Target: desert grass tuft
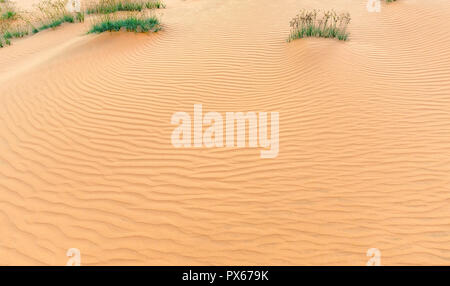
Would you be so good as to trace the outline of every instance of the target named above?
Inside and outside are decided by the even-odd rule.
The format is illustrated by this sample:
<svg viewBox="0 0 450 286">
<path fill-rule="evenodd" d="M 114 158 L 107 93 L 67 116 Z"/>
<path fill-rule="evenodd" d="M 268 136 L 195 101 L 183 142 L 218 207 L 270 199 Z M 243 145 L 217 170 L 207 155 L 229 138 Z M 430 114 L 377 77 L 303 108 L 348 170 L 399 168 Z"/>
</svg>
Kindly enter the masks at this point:
<svg viewBox="0 0 450 286">
<path fill-rule="evenodd" d="M 85 18 L 85 13 L 83 12 L 76 12 L 75 17 L 76 21 L 79 22 L 84 22 Z"/>
<path fill-rule="evenodd" d="M 10 45 L 11 43 L 10 39 L 17 37 L 23 37 L 24 32 L 17 30 L 16 23 L 21 21 L 21 17 L 22 18 L 12 2 L 5 0 L 0 3 L 0 48 L 6 45 Z"/>
<path fill-rule="evenodd" d="M 115 17 L 111 17 L 110 15 L 106 15 L 101 18 L 99 22 L 95 23 L 91 28 L 88 33 L 99 33 L 117 31 L 124 30 L 130 32 L 137 32 L 141 33 L 152 32 L 156 32 L 160 30 L 160 23 L 159 19 L 155 16 L 141 16 L 129 15 L 125 17 L 121 18 Z"/>
<path fill-rule="evenodd" d="M 0 20 L 2 21 L 9 20 L 13 20 L 17 18 L 18 14 L 18 12 L 15 7 L 13 2 L 8 1 L 4 0 L 3 2 L 0 2 Z"/>
<path fill-rule="evenodd" d="M 158 9 L 165 8 L 165 4 L 159 0 L 100 0 L 100 1 L 87 8 L 86 13 L 89 14 L 108 14 L 117 12 L 122 11 L 141 11 L 145 9 Z"/>
<path fill-rule="evenodd" d="M 38 31 L 42 31 L 51 28 L 55 28 L 59 26 L 64 23 L 74 23 L 74 17 L 71 15 L 65 15 L 60 18 L 55 19 L 51 21 L 48 23 L 44 24 L 38 28 L 37 29 Z"/>
<path fill-rule="evenodd" d="M 1 15 L 2 20 L 3 19 L 7 19 L 6 20 L 10 19 L 14 19 L 16 17 L 17 13 L 14 11 L 7 11 L 5 12 Z"/>
<path fill-rule="evenodd" d="M 37 6 L 40 13 L 38 17 L 38 22 L 40 22 L 40 25 L 32 30 L 33 34 L 37 33 L 37 32 L 52 28 L 56 28 L 64 23 L 84 22 L 84 12 L 73 13 L 69 13 L 66 9 L 65 2 L 64 0 L 42 0 Z"/>
<path fill-rule="evenodd" d="M 28 35 L 28 31 L 24 30 L 16 30 L 14 31 L 7 31 L 3 33 L 3 38 L 8 40 L 14 38 L 21 38 L 27 35 Z"/>
<path fill-rule="evenodd" d="M 64 23 L 84 22 L 84 13 L 69 13 L 66 9 L 64 0 L 44 0 L 39 3 L 37 7 L 41 14 L 38 16 L 39 22 L 42 24 L 35 30 L 41 31 L 46 29 L 53 28 L 57 27 Z"/>
<path fill-rule="evenodd" d="M 324 11 L 314 10 L 310 11 L 306 10 L 302 10 L 297 16 L 292 19 L 290 23 L 291 29 L 291 33 L 287 41 L 308 37 L 312 37 L 335 38 L 344 41 L 348 40 L 348 36 L 347 27 L 351 20 L 350 13 L 344 13 L 338 14 L 334 11 Z"/>
<path fill-rule="evenodd" d="M 3 0 L 6 2 L 0 4 L 0 39 L 1 47 L 11 44 L 11 39 L 16 38 L 21 38 L 31 34 L 35 34 L 46 29 L 55 28 L 64 23 L 84 22 L 84 12 L 75 13 L 71 13 L 66 10 L 66 0 L 42 0 L 35 7 L 35 12 L 31 14 L 22 13 L 13 9 L 13 7 L 8 0 Z M 10 11 L 14 13 L 7 13 L 3 11 Z"/>
</svg>

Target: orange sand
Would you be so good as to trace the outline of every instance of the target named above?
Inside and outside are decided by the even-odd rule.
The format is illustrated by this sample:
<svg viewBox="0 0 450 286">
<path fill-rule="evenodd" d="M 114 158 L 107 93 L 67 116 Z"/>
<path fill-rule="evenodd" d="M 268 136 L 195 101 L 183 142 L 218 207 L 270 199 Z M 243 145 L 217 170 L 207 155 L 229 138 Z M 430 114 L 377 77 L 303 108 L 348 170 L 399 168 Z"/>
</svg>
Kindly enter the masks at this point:
<svg viewBox="0 0 450 286">
<path fill-rule="evenodd" d="M 90 23 L 70 24 L 13 42 L 12 46 L 0 50 L 0 265 L 65 265 L 67 248 L 81 249 L 82 265 L 248 265 L 365 265 L 367 248 L 381 249 L 383 265 L 450 265 L 450 68 L 450 3 L 446 0 L 413 1 L 403 0 L 382 7 L 382 13 L 367 13 L 365 0 L 295 1 L 243 0 L 166 0 L 167 8 L 161 11 L 164 30 L 152 35 L 118 33 L 98 35 L 84 35 Z M 280 112 L 280 151 L 277 159 L 260 159 L 258 149 L 175 149 L 171 143 L 171 115 L 178 111 L 192 112 L 194 103 L 202 103 L 204 112 L 275 111 Z M 302 8 L 331 8 L 352 13 L 350 42 L 325 39 L 305 39 L 287 43 L 290 19 Z"/>
</svg>

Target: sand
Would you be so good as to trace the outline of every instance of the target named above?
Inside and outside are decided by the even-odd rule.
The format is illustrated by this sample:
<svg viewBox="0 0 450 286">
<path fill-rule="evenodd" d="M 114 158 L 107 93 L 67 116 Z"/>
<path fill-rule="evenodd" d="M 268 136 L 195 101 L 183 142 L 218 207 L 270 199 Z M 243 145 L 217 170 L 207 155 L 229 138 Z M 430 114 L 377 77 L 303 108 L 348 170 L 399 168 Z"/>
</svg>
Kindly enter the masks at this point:
<svg viewBox="0 0 450 286">
<path fill-rule="evenodd" d="M 296 1 L 242 0 L 166 0 L 167 8 L 160 12 L 164 29 L 156 34 L 147 35 L 128 33 L 85 35 L 90 23 L 70 24 L 17 41 L 0 51 L 0 265 L 66 265 L 68 248 L 80 248 L 83 265 L 366 265 L 368 248 L 379 248 L 383 265 L 450 265 L 450 31 L 450 3 L 446 0 L 402 0 L 382 7 L 381 13 L 367 13 L 365 0 Z M 256 148 L 174 148 L 171 143 L 171 115 L 177 111 L 193 112 L 194 103 L 201 103 L 205 112 L 280 112 L 280 149 L 277 159 L 261 159 Z M 332 8 L 352 13 L 349 42 L 326 39 L 304 39 L 286 43 L 290 20 L 301 8 Z"/>
</svg>

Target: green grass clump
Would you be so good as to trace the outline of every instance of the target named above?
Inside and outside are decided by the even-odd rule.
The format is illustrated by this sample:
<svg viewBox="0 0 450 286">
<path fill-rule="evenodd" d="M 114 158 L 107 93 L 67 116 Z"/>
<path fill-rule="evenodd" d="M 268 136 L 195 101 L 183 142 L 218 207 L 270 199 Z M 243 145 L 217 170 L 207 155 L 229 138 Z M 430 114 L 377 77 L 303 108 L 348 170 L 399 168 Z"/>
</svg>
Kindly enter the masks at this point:
<svg viewBox="0 0 450 286">
<path fill-rule="evenodd" d="M 291 27 L 291 33 L 287 41 L 308 37 L 336 38 L 344 41 L 348 40 L 347 25 L 351 22 L 350 13 L 343 13 L 338 15 L 335 11 L 325 11 L 321 12 L 317 10 L 308 11 L 303 9 L 301 13 L 294 17 L 290 23 Z"/>
<path fill-rule="evenodd" d="M 6 45 L 10 45 L 11 43 L 10 39 L 17 37 L 21 37 L 22 33 L 20 32 L 14 32 L 10 31 L 17 28 L 15 23 L 19 21 L 21 17 L 14 6 L 14 3 L 5 0 L 0 2 L 0 49 Z"/>
<path fill-rule="evenodd" d="M 1 37 L 0 40 L 0 48 L 3 48 L 4 46 L 5 45 L 9 45 L 7 46 L 11 45 L 11 41 L 9 39 L 5 39 L 2 41 Z"/>
<path fill-rule="evenodd" d="M 2 22 L 16 20 L 18 17 L 19 19 L 19 14 L 16 8 L 15 7 L 14 2 L 6 1 L 7 0 L 0 2 L 0 29 L 2 25 L 3 26 L 4 26 Z"/>
<path fill-rule="evenodd" d="M 87 14 L 108 14 L 117 12 L 122 11 L 141 11 L 144 9 L 155 9 L 166 8 L 163 2 L 159 0 L 101 0 L 99 2 L 90 7 L 86 10 Z"/>
<path fill-rule="evenodd" d="M 33 28 L 32 32 L 34 34 L 40 31 L 45 30 L 51 28 L 55 28 L 59 26 L 64 23 L 84 22 L 84 12 L 73 13 L 69 13 L 66 9 L 66 4 L 65 0 L 42 0 L 37 6 L 39 11 L 38 20 L 41 24 L 38 28 Z"/>
<path fill-rule="evenodd" d="M 165 8 L 165 4 L 161 1 L 149 1 L 145 2 L 145 8 L 150 9 L 160 9 Z"/>
<path fill-rule="evenodd" d="M 10 40 L 14 38 L 21 38 L 26 36 L 29 35 L 29 29 L 26 27 L 16 27 L 11 30 L 7 30 L 1 33 L 0 34 L 0 43 L 3 42 L 7 45 L 11 45 L 11 41 Z M 4 46 L 3 44 L 0 48 Z"/>
<path fill-rule="evenodd" d="M 160 30 L 160 23 L 158 18 L 154 17 L 144 18 L 140 18 L 133 16 L 128 16 L 127 18 L 121 19 L 112 19 L 107 17 L 100 22 L 92 26 L 88 33 L 102 33 L 108 31 L 120 31 L 122 28 L 129 32 L 143 32 L 141 33 L 150 32 L 155 32 Z"/>
<path fill-rule="evenodd" d="M 8 31 L 4 32 L 3 37 L 3 38 L 8 40 L 14 38 L 21 38 L 27 35 L 28 35 L 28 31 L 23 30 L 23 31 L 18 30 L 16 31 Z"/>
<path fill-rule="evenodd" d="M 6 20 L 13 19 L 16 17 L 17 13 L 14 11 L 7 11 L 1 15 L 1 18 Z"/>
<path fill-rule="evenodd" d="M 84 22 L 85 18 L 85 16 L 84 12 L 78 12 L 75 14 L 75 18 L 77 22 Z"/>
<path fill-rule="evenodd" d="M 75 20 L 74 16 L 70 15 L 66 14 L 68 15 L 64 15 L 60 18 L 56 19 L 54 19 L 48 23 L 44 24 L 38 28 L 37 29 L 38 31 L 42 31 L 51 28 L 55 28 L 59 26 L 64 23 L 74 23 L 75 21 Z"/>
<path fill-rule="evenodd" d="M 40 10 L 39 21 L 42 24 L 36 28 L 33 27 L 32 32 L 34 34 L 47 29 L 54 28 L 58 27 L 64 23 L 84 22 L 84 12 L 70 13 L 66 10 L 65 4 L 65 0 L 42 0 L 37 7 Z"/>
<path fill-rule="evenodd" d="M 31 34 L 35 34 L 46 29 L 55 28 L 65 23 L 84 22 L 84 12 L 71 13 L 66 10 L 66 0 L 41 0 L 36 6 L 36 12 L 31 15 L 24 14 L 14 9 L 14 5 L 8 0 L 4 0 L 0 4 L 0 48 L 11 44 L 11 39 L 16 38 L 21 38 Z"/>
</svg>

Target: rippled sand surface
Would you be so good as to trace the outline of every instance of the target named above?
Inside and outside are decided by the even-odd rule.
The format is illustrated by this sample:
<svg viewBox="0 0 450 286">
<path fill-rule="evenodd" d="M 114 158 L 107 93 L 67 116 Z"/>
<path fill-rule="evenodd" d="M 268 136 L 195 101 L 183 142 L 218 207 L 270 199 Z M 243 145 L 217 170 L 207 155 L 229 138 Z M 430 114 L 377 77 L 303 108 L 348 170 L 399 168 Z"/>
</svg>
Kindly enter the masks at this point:
<svg viewBox="0 0 450 286">
<path fill-rule="evenodd" d="M 0 265 L 65 265 L 67 248 L 80 248 L 83 265 L 262 265 L 366 265 L 366 249 L 377 248 L 382 252 L 381 263 L 385 265 L 450 265 L 450 98 L 450 3 L 446 0 L 413 1 L 403 0 L 382 7 L 381 13 L 367 13 L 365 0 L 296 1 L 242 0 L 166 0 L 167 8 L 159 12 L 165 28 L 156 34 L 147 35 L 128 33 L 85 35 L 90 23 L 70 24 L 23 39 L 0 51 Z M 171 115 L 178 111 L 193 112 L 194 103 L 202 103 L 204 112 L 275 111 L 280 112 L 280 152 L 276 159 L 260 159 L 258 148 L 175 149 L 171 143 Z M 350 42 L 325 39 L 307 39 L 286 43 L 290 19 L 302 8 L 331 8 L 352 13 Z"/>
</svg>

